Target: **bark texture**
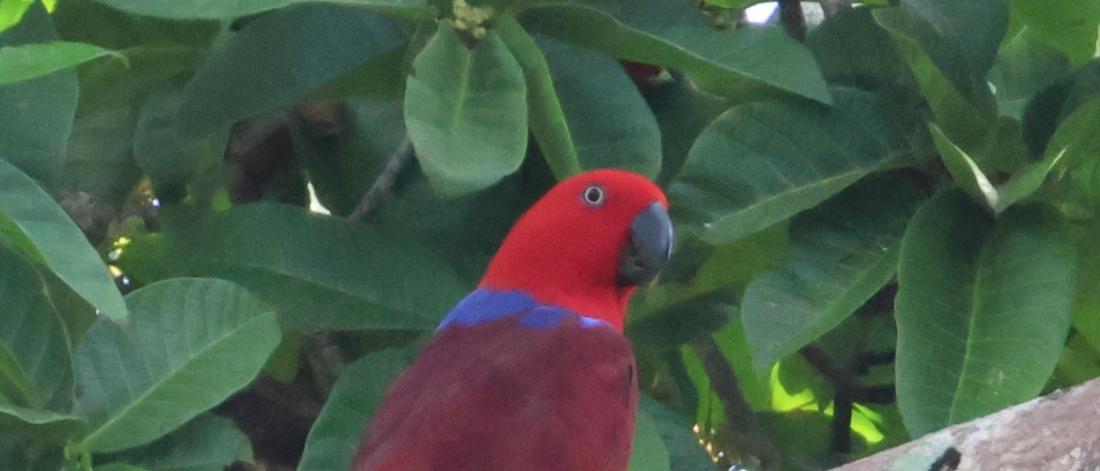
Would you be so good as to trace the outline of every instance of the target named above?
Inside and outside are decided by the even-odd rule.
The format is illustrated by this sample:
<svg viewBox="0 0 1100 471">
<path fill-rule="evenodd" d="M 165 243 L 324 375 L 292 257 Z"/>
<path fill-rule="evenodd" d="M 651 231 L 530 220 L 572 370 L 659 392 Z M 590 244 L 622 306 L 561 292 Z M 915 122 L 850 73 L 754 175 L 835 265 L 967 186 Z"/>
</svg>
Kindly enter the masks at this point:
<svg viewBox="0 0 1100 471">
<path fill-rule="evenodd" d="M 1100 378 L 1064 391 L 1059 391 L 969 422 L 950 427 L 836 469 L 840 471 L 925 470 L 1012 470 L 1091 471 L 1100 470 Z"/>
</svg>

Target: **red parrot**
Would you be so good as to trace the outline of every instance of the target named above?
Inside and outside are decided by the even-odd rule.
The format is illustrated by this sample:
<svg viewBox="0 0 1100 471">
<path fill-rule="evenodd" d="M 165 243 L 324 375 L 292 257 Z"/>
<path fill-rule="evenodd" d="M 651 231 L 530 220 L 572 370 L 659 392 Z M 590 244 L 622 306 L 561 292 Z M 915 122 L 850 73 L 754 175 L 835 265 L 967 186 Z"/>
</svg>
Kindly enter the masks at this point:
<svg viewBox="0 0 1100 471">
<path fill-rule="evenodd" d="M 353 463 L 354 471 L 624 471 L 629 464 L 637 401 L 637 381 L 631 344 L 622 334 L 626 307 L 637 286 L 653 279 L 671 255 L 672 231 L 665 194 L 645 177 L 622 170 L 597 170 L 575 175 L 552 188 L 517 221 L 493 258 L 478 288 L 451 310 L 418 358 L 388 390 L 359 448 Z"/>
</svg>

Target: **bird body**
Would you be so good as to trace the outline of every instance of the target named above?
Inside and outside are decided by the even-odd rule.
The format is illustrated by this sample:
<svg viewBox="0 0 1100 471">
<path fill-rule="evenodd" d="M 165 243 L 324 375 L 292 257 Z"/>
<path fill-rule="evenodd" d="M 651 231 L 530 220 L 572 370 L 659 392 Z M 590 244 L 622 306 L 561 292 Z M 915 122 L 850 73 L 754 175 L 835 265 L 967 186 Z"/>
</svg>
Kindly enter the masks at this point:
<svg viewBox="0 0 1100 471">
<path fill-rule="evenodd" d="M 572 471 L 624 471 L 629 462 L 637 400 L 637 381 L 631 345 L 622 332 L 627 303 L 638 285 L 650 281 L 670 256 L 672 229 L 663 192 L 643 177 L 626 171 L 602 170 L 579 174 L 556 185 L 519 219 L 492 260 L 480 285 L 447 315 L 418 358 L 389 389 L 358 450 L 352 468 L 356 471 L 511 471 L 519 470 Z"/>
<path fill-rule="evenodd" d="M 628 340 L 608 324 L 555 307 L 538 305 L 523 294 L 477 290 L 448 316 L 447 324 L 422 352 L 415 364 L 401 376 L 384 400 L 385 405 L 372 424 L 355 462 L 358 470 L 530 470 L 595 471 L 625 469 L 629 456 L 637 397 L 633 355 Z"/>
</svg>

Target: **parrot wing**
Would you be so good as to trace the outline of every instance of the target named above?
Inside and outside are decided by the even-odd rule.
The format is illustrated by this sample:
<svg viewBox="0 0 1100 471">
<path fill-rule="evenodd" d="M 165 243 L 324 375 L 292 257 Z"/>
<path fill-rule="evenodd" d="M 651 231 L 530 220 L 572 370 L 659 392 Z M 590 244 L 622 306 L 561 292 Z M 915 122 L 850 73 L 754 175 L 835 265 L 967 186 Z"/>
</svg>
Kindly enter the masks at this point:
<svg viewBox="0 0 1100 471">
<path fill-rule="evenodd" d="M 637 397 L 634 359 L 628 339 L 608 326 L 593 326 L 571 312 L 568 317 L 537 329 L 521 324 L 522 314 L 469 326 L 452 327 L 441 331 L 425 348 L 417 360 L 389 390 L 356 455 L 353 467 L 355 471 L 499 471 L 532 470 L 555 471 L 625 471 L 629 460 Z"/>
</svg>

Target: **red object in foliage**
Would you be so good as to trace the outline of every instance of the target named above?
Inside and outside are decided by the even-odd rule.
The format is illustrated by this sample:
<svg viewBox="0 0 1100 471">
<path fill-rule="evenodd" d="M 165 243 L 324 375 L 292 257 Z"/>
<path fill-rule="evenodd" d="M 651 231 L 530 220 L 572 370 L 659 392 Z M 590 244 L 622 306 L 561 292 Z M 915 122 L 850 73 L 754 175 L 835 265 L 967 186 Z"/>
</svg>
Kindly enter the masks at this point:
<svg viewBox="0 0 1100 471">
<path fill-rule="evenodd" d="M 390 388 L 358 451 L 352 468 L 357 471 L 513 471 L 518 470 L 625 471 L 630 455 L 637 399 L 637 382 L 631 346 L 622 333 L 626 307 L 637 286 L 652 279 L 669 258 L 673 231 L 667 213 L 667 199 L 658 187 L 641 176 L 620 170 L 600 170 L 580 174 L 558 184 L 520 218 L 496 254 L 478 288 L 449 313 L 415 363 Z"/>
</svg>

